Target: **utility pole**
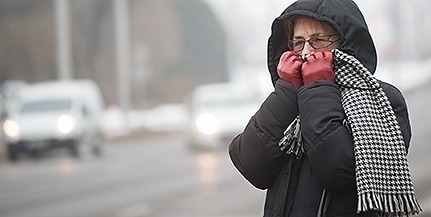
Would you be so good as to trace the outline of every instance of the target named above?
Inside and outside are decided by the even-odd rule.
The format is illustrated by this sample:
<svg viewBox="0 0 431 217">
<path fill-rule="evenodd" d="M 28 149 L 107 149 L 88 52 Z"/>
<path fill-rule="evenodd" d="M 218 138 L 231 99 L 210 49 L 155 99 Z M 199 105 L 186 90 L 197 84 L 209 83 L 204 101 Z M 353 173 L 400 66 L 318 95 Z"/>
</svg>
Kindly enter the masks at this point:
<svg viewBox="0 0 431 217">
<path fill-rule="evenodd" d="M 117 85 L 118 91 L 118 97 L 119 105 L 122 109 L 124 114 L 130 109 L 130 84 L 129 80 L 130 68 L 130 47 L 129 24 L 129 0 L 114 0 L 114 7 L 115 25 L 116 37 L 117 59 L 117 77 L 118 81 Z M 125 119 L 125 126 L 128 127 L 127 116 L 126 114 Z"/>
<path fill-rule="evenodd" d="M 69 0 L 55 0 L 54 2 L 55 6 L 56 24 L 57 49 L 57 73 L 58 79 L 62 80 L 67 79 L 72 79 L 72 60 L 71 53 L 70 32 L 69 9 Z"/>
</svg>

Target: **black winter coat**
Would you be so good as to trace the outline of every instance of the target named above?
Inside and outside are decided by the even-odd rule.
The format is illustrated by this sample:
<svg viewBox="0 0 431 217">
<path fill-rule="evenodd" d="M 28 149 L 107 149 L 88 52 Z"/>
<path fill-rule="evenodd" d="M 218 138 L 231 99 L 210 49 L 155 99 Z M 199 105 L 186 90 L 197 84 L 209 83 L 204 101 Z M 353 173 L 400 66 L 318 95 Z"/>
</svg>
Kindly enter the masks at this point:
<svg viewBox="0 0 431 217">
<path fill-rule="evenodd" d="M 343 123 L 346 117 L 342 108 L 339 88 L 336 84 L 328 81 L 319 81 L 302 87 L 298 90 L 287 82 L 278 79 L 276 68 L 279 58 L 286 49 L 286 40 L 281 23 L 282 20 L 296 14 L 306 15 L 331 23 L 341 36 L 343 40 L 340 49 L 353 55 L 363 63 L 371 72 L 375 71 L 377 59 L 375 49 L 364 20 L 359 10 L 351 0 L 300 0 L 287 8 L 273 23 L 272 32 L 268 45 L 268 65 L 274 84 L 275 89 L 262 104 L 259 110 L 252 118 L 241 134 L 234 138 L 229 147 L 229 154 L 234 165 L 243 176 L 254 186 L 267 191 L 264 210 L 264 217 L 274 216 L 279 217 L 285 216 L 294 217 L 316 217 L 318 212 L 324 190 L 332 194 L 326 208 L 328 216 L 373 216 L 373 213 L 356 213 L 358 200 L 356 191 L 355 170 L 355 162 L 352 137 L 348 129 Z M 305 155 L 299 160 L 292 155 L 287 155 L 280 151 L 278 144 L 283 135 L 285 129 L 299 113 L 301 120 L 301 128 L 304 141 Z M 392 85 L 381 82 L 382 88 L 388 97 L 399 123 L 407 149 L 410 143 L 411 130 L 406 103 L 401 92 Z"/>
<path fill-rule="evenodd" d="M 241 173 L 251 184 L 260 189 L 267 189 L 264 216 L 316 217 L 324 189 L 330 190 L 332 194 L 328 209 L 328 216 L 356 216 L 357 198 L 355 176 L 355 164 L 352 138 L 348 130 L 343 124 L 345 116 L 340 103 L 340 92 L 335 84 L 328 82 L 317 82 L 301 88 L 298 92 L 289 83 L 279 80 L 275 86 L 275 90 L 262 105 L 260 109 L 251 119 L 244 132 L 236 137 L 229 146 L 229 152 L 232 162 Z M 278 143 L 286 126 L 296 117 L 297 111 L 310 114 L 301 116 L 301 121 L 304 140 L 315 141 L 311 144 L 304 143 L 306 153 L 299 161 L 292 155 L 286 155 L 279 150 Z M 382 83 L 383 90 L 387 95 L 395 112 L 405 140 L 405 144 L 409 144 L 411 136 L 411 130 L 405 101 L 400 92 L 394 87 L 386 83 Z M 369 213 L 357 216 L 373 216 Z"/>
</svg>

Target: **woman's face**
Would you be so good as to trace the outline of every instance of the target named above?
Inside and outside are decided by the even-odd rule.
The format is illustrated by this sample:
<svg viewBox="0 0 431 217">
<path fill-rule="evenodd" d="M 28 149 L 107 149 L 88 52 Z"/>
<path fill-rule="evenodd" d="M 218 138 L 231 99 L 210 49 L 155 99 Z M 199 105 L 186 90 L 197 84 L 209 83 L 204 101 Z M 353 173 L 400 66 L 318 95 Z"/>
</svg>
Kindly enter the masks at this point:
<svg viewBox="0 0 431 217">
<path fill-rule="evenodd" d="M 301 55 L 308 54 L 312 54 L 317 51 L 327 50 L 331 50 L 339 47 L 338 37 L 332 27 L 328 24 L 324 23 L 312 18 L 306 17 L 300 17 L 296 22 L 293 29 L 293 40 L 296 41 L 296 40 L 301 41 L 305 40 L 306 41 L 302 50 L 297 52 Z M 327 41 L 337 41 L 324 48 L 320 48 L 319 44 L 324 44 L 329 42 Z M 310 39 L 312 39 L 311 42 L 314 46 L 310 45 Z"/>
</svg>

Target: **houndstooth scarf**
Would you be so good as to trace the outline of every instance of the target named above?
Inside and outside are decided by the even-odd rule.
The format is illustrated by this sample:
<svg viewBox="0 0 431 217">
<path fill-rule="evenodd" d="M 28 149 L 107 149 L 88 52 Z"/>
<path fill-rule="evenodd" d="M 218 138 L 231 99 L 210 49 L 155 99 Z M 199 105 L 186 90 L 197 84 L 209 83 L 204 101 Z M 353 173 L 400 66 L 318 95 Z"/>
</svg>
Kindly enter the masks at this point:
<svg viewBox="0 0 431 217">
<path fill-rule="evenodd" d="M 336 76 L 336 82 L 339 86 L 341 93 L 341 102 L 347 117 L 347 124 L 353 136 L 356 165 L 356 180 L 358 196 L 358 202 L 357 213 L 372 210 L 379 212 L 383 216 L 408 216 L 417 214 L 422 210 L 419 204 L 414 191 L 410 172 L 407 160 L 405 146 L 401 131 L 394 112 L 386 95 L 383 91 L 377 79 L 355 58 L 338 50 L 333 50 L 334 58 L 334 72 Z M 294 154 L 299 158 L 304 154 L 300 126 L 300 120 L 299 115 L 288 127 L 279 143 L 281 150 L 289 154 Z"/>
</svg>

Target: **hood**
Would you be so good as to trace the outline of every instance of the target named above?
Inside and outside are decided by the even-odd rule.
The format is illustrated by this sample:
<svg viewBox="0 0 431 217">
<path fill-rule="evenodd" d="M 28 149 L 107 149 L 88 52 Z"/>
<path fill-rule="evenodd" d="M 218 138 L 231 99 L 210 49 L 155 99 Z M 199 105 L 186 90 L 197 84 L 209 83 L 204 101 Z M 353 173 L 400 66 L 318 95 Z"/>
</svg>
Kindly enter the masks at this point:
<svg viewBox="0 0 431 217">
<path fill-rule="evenodd" d="M 342 40 L 340 44 L 340 50 L 357 58 L 370 72 L 374 74 L 377 63 L 377 56 L 375 47 L 364 18 L 361 12 L 355 3 L 350 0 L 298 0 L 285 9 L 280 16 L 273 21 L 271 32 L 268 42 L 268 66 L 273 84 L 279 79 L 276 69 L 282 53 L 288 50 L 287 46 L 287 40 L 283 25 L 284 20 L 294 15 L 303 15 L 311 17 L 321 21 L 325 21 L 332 25 Z"/>
</svg>

